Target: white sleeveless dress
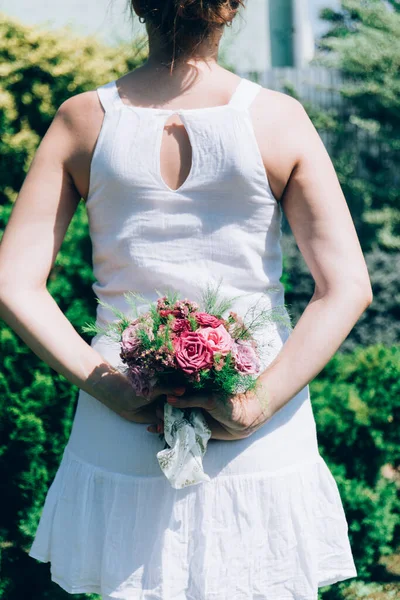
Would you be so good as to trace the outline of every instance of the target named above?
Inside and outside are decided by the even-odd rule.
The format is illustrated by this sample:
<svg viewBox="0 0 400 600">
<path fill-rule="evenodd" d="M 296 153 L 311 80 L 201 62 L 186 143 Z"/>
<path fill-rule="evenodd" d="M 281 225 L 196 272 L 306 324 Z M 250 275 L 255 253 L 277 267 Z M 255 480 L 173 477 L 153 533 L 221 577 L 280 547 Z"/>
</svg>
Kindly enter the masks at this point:
<svg viewBox="0 0 400 600">
<path fill-rule="evenodd" d="M 307 385 L 252 436 L 238 441 L 210 440 L 202 463 L 211 481 L 175 491 L 161 471 L 155 454 L 164 447 L 157 434 L 148 433 L 146 426 L 122 418 L 81 389 L 72 430 L 55 478 L 49 488 L 30 556 L 51 564 L 51 578 L 70 594 L 90 592 L 124 600 L 317 600 L 318 587 L 357 576 L 348 536 L 348 526 L 335 479 L 319 452 L 309 390 Z M 138 306 L 141 312 L 167 288 L 198 302 L 204 285 L 222 279 L 221 295 L 237 298 L 232 309 L 241 315 L 258 300 L 271 307 L 284 304 L 284 289 L 282 283 L 281 208 L 272 193 L 254 133 L 249 107 L 261 86 L 243 77 L 227 106 L 175 110 L 127 106 L 121 100 L 114 80 L 97 89 L 105 114 L 92 161 L 87 209 L 93 249 L 94 292 L 100 299 L 128 311 L 123 294 L 131 289 L 140 292 L 146 301 Z M 192 166 L 188 177 L 178 190 L 171 190 L 160 175 L 160 152 L 164 123 L 171 114 L 178 114 L 187 130 L 192 148 Z M 268 342 L 264 368 L 274 359 L 291 332 L 275 325 L 262 333 Z M 91 343 L 111 364 L 120 365 L 118 344 L 98 334 Z M 96 321 L 103 326 L 116 317 L 98 304 Z"/>
</svg>

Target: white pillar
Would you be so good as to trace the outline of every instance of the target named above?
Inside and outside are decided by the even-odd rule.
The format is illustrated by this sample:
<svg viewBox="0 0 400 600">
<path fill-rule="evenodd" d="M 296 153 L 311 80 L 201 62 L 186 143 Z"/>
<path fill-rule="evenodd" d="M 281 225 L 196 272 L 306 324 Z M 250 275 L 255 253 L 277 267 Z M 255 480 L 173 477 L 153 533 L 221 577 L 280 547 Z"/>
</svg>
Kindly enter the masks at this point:
<svg viewBox="0 0 400 600">
<path fill-rule="evenodd" d="M 311 21 L 310 0 L 293 0 L 293 14 L 294 30 L 293 43 L 294 63 L 296 67 L 300 68 L 306 66 L 314 56 L 315 48 L 314 35 Z"/>
</svg>

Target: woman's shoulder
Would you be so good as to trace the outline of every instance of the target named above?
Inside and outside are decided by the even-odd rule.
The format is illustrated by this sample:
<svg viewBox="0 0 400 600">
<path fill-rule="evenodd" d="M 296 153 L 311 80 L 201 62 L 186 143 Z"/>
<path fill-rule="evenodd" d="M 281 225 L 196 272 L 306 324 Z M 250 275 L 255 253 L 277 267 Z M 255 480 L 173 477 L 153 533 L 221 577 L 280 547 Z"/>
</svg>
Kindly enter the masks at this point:
<svg viewBox="0 0 400 600">
<path fill-rule="evenodd" d="M 259 96 L 258 110 L 263 112 L 264 116 L 264 120 L 269 122 L 269 132 L 272 137 L 277 154 L 281 151 L 291 155 L 297 164 L 300 159 L 325 152 L 321 138 L 305 107 L 301 101 L 287 94 L 263 88 Z"/>
<path fill-rule="evenodd" d="M 100 119 L 101 122 L 104 111 L 100 102 L 96 89 L 76 94 L 66 99 L 58 108 L 55 117 L 62 121 L 68 129 L 74 129 L 89 128 L 93 125 L 97 124 Z"/>
<path fill-rule="evenodd" d="M 83 198 L 86 198 L 89 181 L 89 174 L 90 164 L 103 122 L 105 113 L 98 96 L 96 89 L 74 95 L 65 100 L 58 108 L 53 120 L 66 153 L 65 163 Z"/>
<path fill-rule="evenodd" d="M 307 113 L 300 101 L 290 95 L 261 86 L 250 108 L 250 113 L 252 117 L 255 132 L 263 162 L 268 174 L 273 191 L 276 198 L 281 198 L 289 178 L 298 159 L 304 139 L 303 131 L 307 130 L 304 124 L 308 119 Z"/>
<path fill-rule="evenodd" d="M 259 94 L 258 94 L 254 103 L 255 108 L 268 114 L 275 119 L 278 118 L 287 122 L 287 120 L 296 122 L 299 118 L 303 119 L 306 112 L 304 107 L 300 100 L 286 93 L 274 90 L 261 85 Z"/>
</svg>

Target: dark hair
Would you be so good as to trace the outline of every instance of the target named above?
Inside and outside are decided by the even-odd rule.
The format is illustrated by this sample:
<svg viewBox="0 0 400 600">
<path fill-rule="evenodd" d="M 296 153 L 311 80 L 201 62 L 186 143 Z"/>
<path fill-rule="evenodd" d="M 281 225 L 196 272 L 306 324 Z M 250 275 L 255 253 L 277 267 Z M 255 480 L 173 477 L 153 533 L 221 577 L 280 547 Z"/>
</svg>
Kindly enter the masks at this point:
<svg viewBox="0 0 400 600">
<path fill-rule="evenodd" d="M 196 48 L 208 35 L 215 28 L 230 24 L 238 11 L 239 7 L 244 5 L 244 0 L 139 0 L 140 16 L 144 22 L 148 22 L 159 34 L 165 50 L 171 54 L 172 65 L 176 57 L 192 54 Z"/>
</svg>

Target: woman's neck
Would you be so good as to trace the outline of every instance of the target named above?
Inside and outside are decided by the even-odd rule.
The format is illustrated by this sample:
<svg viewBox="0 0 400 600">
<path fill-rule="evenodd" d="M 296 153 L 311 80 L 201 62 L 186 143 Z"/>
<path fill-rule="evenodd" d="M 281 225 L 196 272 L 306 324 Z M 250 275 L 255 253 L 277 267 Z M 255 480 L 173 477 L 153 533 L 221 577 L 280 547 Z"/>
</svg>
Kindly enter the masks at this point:
<svg viewBox="0 0 400 600">
<path fill-rule="evenodd" d="M 172 53 L 166 52 L 157 35 L 152 35 L 149 31 L 149 52 L 147 60 L 144 64 L 153 69 L 163 69 L 170 68 L 173 61 L 174 70 L 179 70 L 185 72 L 189 68 L 195 67 L 199 69 L 203 69 L 216 64 L 218 60 L 218 55 L 219 45 L 222 33 L 219 31 L 215 31 L 194 48 L 193 53 L 188 53 L 183 56 L 177 56 L 173 59 Z"/>
</svg>

